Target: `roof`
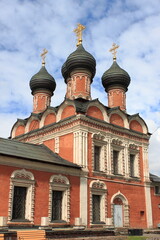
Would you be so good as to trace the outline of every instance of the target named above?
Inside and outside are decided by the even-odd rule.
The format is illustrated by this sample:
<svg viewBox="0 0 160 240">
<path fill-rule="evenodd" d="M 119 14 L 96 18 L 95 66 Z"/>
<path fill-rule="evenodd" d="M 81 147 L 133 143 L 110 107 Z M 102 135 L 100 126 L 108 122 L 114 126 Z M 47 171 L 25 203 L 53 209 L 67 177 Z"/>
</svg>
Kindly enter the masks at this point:
<svg viewBox="0 0 160 240">
<path fill-rule="evenodd" d="M 157 176 L 150 173 L 150 180 L 153 182 L 159 182 L 160 184 L 160 177 Z"/>
<path fill-rule="evenodd" d="M 81 168 L 81 167 L 62 158 L 57 154 L 53 152 L 48 148 L 42 144 L 40 145 L 33 144 L 29 143 L 25 143 L 14 140 L 0 138 L 0 155 L 4 155 L 9 156 L 21 158 L 28 159 L 28 160 L 40 162 L 53 164 L 60 165 L 64 166 L 77 168 Z"/>
</svg>

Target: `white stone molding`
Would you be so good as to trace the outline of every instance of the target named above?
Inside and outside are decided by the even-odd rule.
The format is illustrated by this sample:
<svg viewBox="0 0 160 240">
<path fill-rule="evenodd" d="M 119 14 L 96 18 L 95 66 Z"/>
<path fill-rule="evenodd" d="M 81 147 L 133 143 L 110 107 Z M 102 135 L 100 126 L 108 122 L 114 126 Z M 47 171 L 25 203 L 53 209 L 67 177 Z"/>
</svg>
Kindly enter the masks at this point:
<svg viewBox="0 0 160 240">
<path fill-rule="evenodd" d="M 143 164 L 144 174 L 143 172 L 144 177 L 144 181 L 146 182 L 150 182 L 149 170 L 148 155 L 148 145 L 143 144 L 142 148 L 143 154 Z"/>
<path fill-rule="evenodd" d="M 32 223 L 34 223 L 34 211 L 35 187 L 34 175 L 30 172 L 24 169 L 20 170 L 16 170 L 11 174 L 10 185 L 9 198 L 8 217 L 8 221 L 10 221 L 12 220 L 13 204 L 14 188 L 15 186 L 26 187 L 27 191 L 26 199 L 25 214 L 25 219 L 29 220 Z"/>
<path fill-rule="evenodd" d="M 11 179 L 23 179 L 30 180 L 34 180 L 34 176 L 31 172 L 27 171 L 24 169 L 20 170 L 15 170 L 11 175 Z"/>
<path fill-rule="evenodd" d="M 108 142 L 106 152 L 107 150 L 107 170 L 106 171 L 108 175 L 111 175 L 112 173 L 112 168 L 111 153 L 111 139 L 110 138 L 106 141 Z"/>
<path fill-rule="evenodd" d="M 124 146 L 122 145 L 123 141 L 119 138 L 112 138 L 111 143 L 111 163 L 112 173 L 114 176 L 114 168 L 113 163 L 114 165 L 113 158 L 113 152 L 114 150 L 119 152 L 118 157 L 118 174 L 124 175 L 125 173 L 125 166 L 124 151 Z"/>
<path fill-rule="evenodd" d="M 80 130 L 75 132 L 74 133 L 74 150 L 73 148 L 74 163 L 75 163 L 85 168 L 87 168 L 88 164 L 87 160 L 88 156 L 88 133 L 86 131 Z"/>
<path fill-rule="evenodd" d="M 25 129 L 25 133 L 28 133 L 29 131 L 29 127 L 32 121 L 34 120 L 39 122 L 39 118 L 38 120 L 37 116 L 35 116 L 31 115 L 26 125 Z M 31 131 L 31 130 L 30 129 L 30 131 Z"/>
<path fill-rule="evenodd" d="M 100 154 L 100 171 L 106 172 L 107 162 L 107 142 L 105 136 L 99 132 L 95 133 L 93 133 L 92 136 L 92 169 L 94 169 L 94 147 L 97 146 L 101 147 Z"/>
<path fill-rule="evenodd" d="M 49 205 L 48 214 L 49 220 L 51 223 L 52 213 L 52 192 L 53 190 L 57 191 L 61 191 L 63 192 L 62 207 L 62 220 L 66 221 L 68 224 L 70 221 L 70 184 L 68 178 L 64 176 L 60 175 L 53 175 L 50 177 L 49 188 Z"/>
<path fill-rule="evenodd" d="M 130 209 L 127 198 L 119 191 L 117 193 L 112 196 L 111 201 L 111 206 L 112 222 L 113 226 L 114 224 L 114 201 L 116 198 L 120 198 L 122 200 L 123 206 L 123 219 L 124 227 L 129 227 L 130 221 L 129 217 L 130 213 Z"/>
<path fill-rule="evenodd" d="M 64 101 L 60 107 L 59 107 L 56 117 L 56 122 L 59 122 L 61 119 L 62 114 L 64 109 L 68 106 L 73 106 L 75 109 L 74 103 L 73 103 L 69 101 L 65 101 L 65 103 Z"/>
<path fill-rule="evenodd" d="M 55 113 L 54 109 L 47 109 L 43 114 L 41 119 L 40 122 L 40 127 L 41 129 L 44 125 L 45 120 L 48 115 L 52 113 L 55 114 L 55 118 L 56 117 L 56 113 Z"/>
<path fill-rule="evenodd" d="M 93 180 L 90 184 L 90 224 L 92 224 L 92 195 L 99 195 L 101 196 L 100 205 L 100 221 L 102 222 L 106 222 L 107 214 L 107 189 L 106 185 L 103 181 L 97 180 Z"/>
<path fill-rule="evenodd" d="M 112 144 L 116 145 L 117 146 L 121 146 L 123 142 L 119 139 L 117 138 L 113 138 L 112 140 Z"/>
<path fill-rule="evenodd" d="M 57 153 L 58 155 L 59 151 L 59 137 L 55 137 L 55 153 Z"/>
<path fill-rule="evenodd" d="M 129 157 L 128 144 L 126 141 L 124 144 L 125 148 L 124 146 L 124 157 L 125 155 L 124 162 L 124 173 L 126 178 L 129 178 Z"/>
<path fill-rule="evenodd" d="M 133 120 L 135 120 L 141 125 L 143 133 L 146 134 L 148 133 L 148 131 L 147 127 L 145 123 L 140 117 L 141 116 L 136 115 L 135 116 L 131 116 L 131 118 L 129 122 L 129 126 L 130 124 Z"/>
<path fill-rule="evenodd" d="M 88 220 L 88 183 L 87 185 L 88 181 L 87 178 L 81 177 L 80 180 L 80 217 L 82 220 L 82 225 L 83 225 L 87 226 Z"/>
<path fill-rule="evenodd" d="M 23 122 L 20 120 L 18 120 L 16 124 L 14 126 L 11 132 L 11 138 L 14 138 L 16 133 L 16 131 L 19 126 L 23 126 L 25 131 L 25 126 L 24 122 Z"/>
<path fill-rule="evenodd" d="M 140 158 L 139 149 L 138 145 L 134 144 L 135 143 L 131 143 L 129 144 L 128 153 L 128 173 L 130 173 L 130 160 L 129 162 L 130 158 L 130 154 L 133 154 L 135 156 L 134 159 L 134 177 L 138 177 L 139 179 L 140 175 Z"/>
<path fill-rule="evenodd" d="M 147 224 L 147 228 L 153 228 L 153 223 L 152 208 L 151 193 L 151 188 L 149 183 L 145 183 L 144 189 L 145 187 L 145 192 L 146 208 L 146 212 Z"/>
</svg>

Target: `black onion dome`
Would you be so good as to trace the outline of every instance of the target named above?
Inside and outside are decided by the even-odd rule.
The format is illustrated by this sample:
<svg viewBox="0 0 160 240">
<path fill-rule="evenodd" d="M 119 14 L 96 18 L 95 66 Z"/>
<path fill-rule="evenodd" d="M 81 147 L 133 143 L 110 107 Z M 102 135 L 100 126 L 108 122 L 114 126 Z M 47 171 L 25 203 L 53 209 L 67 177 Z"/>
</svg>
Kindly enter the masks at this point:
<svg viewBox="0 0 160 240">
<path fill-rule="evenodd" d="M 102 83 L 106 91 L 108 90 L 108 88 L 116 85 L 124 87 L 127 92 L 128 88 L 128 87 L 130 83 L 130 77 L 129 75 L 126 71 L 119 67 L 119 66 L 116 61 L 114 61 L 111 67 L 106 71 L 104 73 L 102 77 Z"/>
<path fill-rule="evenodd" d="M 56 83 L 54 79 L 47 71 L 45 67 L 46 66 L 42 66 L 39 72 L 32 77 L 30 81 L 30 87 L 32 91 L 32 93 L 33 95 L 35 91 L 44 89 L 50 91 L 53 96 L 53 91 L 54 91 L 56 87 Z"/>
<path fill-rule="evenodd" d="M 85 50 L 82 44 L 80 44 L 74 52 L 69 55 L 65 63 L 63 64 L 62 69 L 62 74 L 66 81 L 66 77 L 68 77 L 73 70 L 82 68 L 85 69 L 89 70 L 91 73 L 92 74 L 91 79 L 94 77 L 96 69 L 96 61 L 94 57 L 88 52 Z"/>
<path fill-rule="evenodd" d="M 62 74 L 63 78 L 64 76 L 65 82 L 67 80 L 68 76 L 68 72 L 66 66 L 66 61 L 62 66 L 61 70 Z"/>
</svg>

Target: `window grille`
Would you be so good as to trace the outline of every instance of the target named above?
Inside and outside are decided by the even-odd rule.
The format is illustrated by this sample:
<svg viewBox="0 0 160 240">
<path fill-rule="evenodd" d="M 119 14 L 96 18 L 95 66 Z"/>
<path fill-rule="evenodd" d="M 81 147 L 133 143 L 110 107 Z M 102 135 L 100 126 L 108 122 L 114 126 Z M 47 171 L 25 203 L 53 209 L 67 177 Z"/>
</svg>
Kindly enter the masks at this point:
<svg viewBox="0 0 160 240">
<path fill-rule="evenodd" d="M 94 146 L 94 170 L 96 171 L 100 171 L 100 157 L 101 147 L 99 146 Z"/>
<path fill-rule="evenodd" d="M 100 197 L 102 196 L 98 195 L 92 195 L 92 219 L 93 223 L 97 223 L 100 222 Z"/>
<path fill-rule="evenodd" d="M 14 219 L 19 220 L 17 219 L 23 220 L 25 219 L 25 215 L 26 203 L 26 195 L 27 189 L 28 188 L 24 187 L 15 186 L 14 189 L 13 207 L 12 219 Z"/>
<path fill-rule="evenodd" d="M 135 155 L 134 154 L 130 154 L 130 176 L 133 177 L 135 176 L 135 165 L 134 167 L 135 163 Z"/>
<path fill-rule="evenodd" d="M 52 221 L 57 220 L 61 220 L 62 218 L 62 196 L 63 192 L 61 191 L 52 191 Z"/>
<path fill-rule="evenodd" d="M 113 150 L 113 172 L 115 175 L 119 173 L 118 164 L 119 151 Z"/>
</svg>

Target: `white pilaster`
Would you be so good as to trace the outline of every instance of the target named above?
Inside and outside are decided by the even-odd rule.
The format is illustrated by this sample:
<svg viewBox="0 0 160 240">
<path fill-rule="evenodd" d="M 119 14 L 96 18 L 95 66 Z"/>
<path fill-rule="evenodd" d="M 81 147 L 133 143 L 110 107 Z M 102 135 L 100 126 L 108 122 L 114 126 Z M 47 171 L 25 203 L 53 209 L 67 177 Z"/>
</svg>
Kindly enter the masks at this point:
<svg viewBox="0 0 160 240">
<path fill-rule="evenodd" d="M 144 181 L 148 182 L 149 181 L 150 181 L 149 175 L 149 171 L 148 156 L 148 145 L 146 146 L 147 145 L 143 145 L 143 162 L 144 176 Z"/>
<path fill-rule="evenodd" d="M 88 215 L 88 206 L 87 202 L 88 202 L 87 182 L 87 178 L 81 177 L 80 180 L 80 217 L 82 221 L 82 225 L 87 225 Z"/>
<path fill-rule="evenodd" d="M 107 150 L 107 174 L 111 175 L 112 174 L 112 170 L 111 155 L 111 139 L 108 139 Z"/>
<path fill-rule="evenodd" d="M 147 226 L 148 228 L 152 228 L 153 227 L 153 223 L 152 210 L 151 194 L 150 191 L 150 185 L 151 184 L 147 183 L 145 185 L 145 192 L 146 206 L 146 210 Z"/>
<path fill-rule="evenodd" d="M 129 156 L 128 149 L 128 145 L 129 144 L 125 143 L 124 154 L 124 159 L 125 165 L 124 170 L 125 168 L 125 174 L 124 172 L 125 176 L 126 177 L 128 178 L 129 176 L 129 163 L 128 154 Z"/>
<path fill-rule="evenodd" d="M 74 133 L 74 161 L 75 163 L 80 165 L 86 168 L 88 164 L 87 163 L 87 156 L 88 140 L 88 136 L 87 132 L 80 130 Z"/>
</svg>

